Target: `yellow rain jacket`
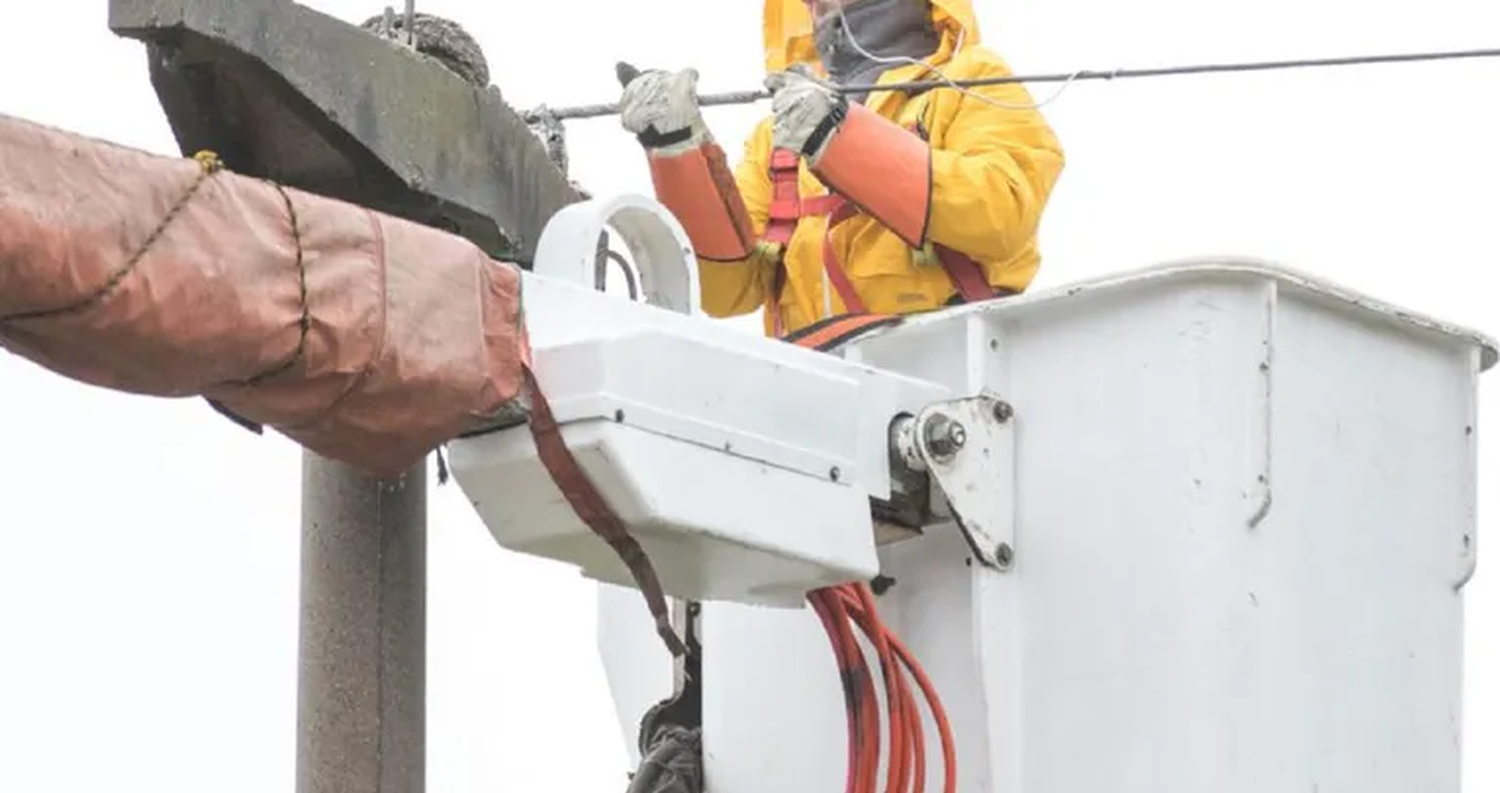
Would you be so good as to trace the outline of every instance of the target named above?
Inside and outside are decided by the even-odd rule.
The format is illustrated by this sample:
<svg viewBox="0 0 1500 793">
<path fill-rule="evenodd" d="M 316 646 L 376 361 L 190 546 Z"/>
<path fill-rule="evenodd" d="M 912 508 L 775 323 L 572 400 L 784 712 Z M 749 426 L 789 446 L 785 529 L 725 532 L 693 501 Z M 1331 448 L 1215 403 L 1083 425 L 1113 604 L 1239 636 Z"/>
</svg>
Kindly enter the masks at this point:
<svg viewBox="0 0 1500 793">
<path fill-rule="evenodd" d="M 949 87 L 911 97 L 903 92 L 872 91 L 864 105 L 905 127 L 921 124 L 934 151 L 929 238 L 977 260 L 993 286 L 1022 291 L 1032 282 L 1040 261 L 1036 237 L 1040 216 L 1065 162 L 1060 144 L 1023 84 L 1007 84 L 966 89 L 1010 108 L 984 103 Z M 736 262 L 699 261 L 703 310 L 711 316 L 729 317 L 764 307 L 766 334 L 773 334 L 774 310 L 781 310 L 785 333 L 845 310 L 836 290 L 825 288 L 822 252 L 826 218 L 814 216 L 801 219 L 782 259 L 787 271 L 778 307 L 765 305 L 773 291 L 774 263 L 759 255 Z M 907 313 L 941 308 L 956 292 L 946 272 L 937 264 L 920 263 L 908 245 L 869 216 L 859 215 L 836 226 L 832 238 L 838 257 L 867 310 L 874 313 Z M 1011 71 L 997 54 L 980 46 L 979 29 L 969 0 L 932 0 L 934 20 L 942 35 L 939 49 L 925 61 L 953 80 L 1008 76 Z M 804 0 L 766 0 L 764 8 L 765 65 L 769 74 L 803 62 L 823 74 L 813 42 L 813 23 Z M 764 234 L 772 188 L 768 170 L 772 145 L 770 117 L 756 125 L 734 174 L 758 236 Z M 896 66 L 881 76 L 879 84 L 938 79 L 917 65 Z M 828 193 L 803 162 L 799 177 L 802 197 Z"/>
</svg>

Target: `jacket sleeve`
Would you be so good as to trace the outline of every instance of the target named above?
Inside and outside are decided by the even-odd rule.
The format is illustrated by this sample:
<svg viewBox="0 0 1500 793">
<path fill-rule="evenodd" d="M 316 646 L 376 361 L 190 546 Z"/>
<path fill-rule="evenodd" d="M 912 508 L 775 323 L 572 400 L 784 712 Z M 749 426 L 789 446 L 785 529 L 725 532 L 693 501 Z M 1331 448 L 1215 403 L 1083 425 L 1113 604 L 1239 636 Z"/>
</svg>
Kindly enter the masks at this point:
<svg viewBox="0 0 1500 793">
<path fill-rule="evenodd" d="M 1062 147 L 1026 89 L 1018 83 L 971 88 L 977 97 L 950 90 L 941 91 L 933 110 L 940 115 L 947 113 L 946 137 L 931 153 L 932 193 L 925 238 L 978 259 L 1007 260 L 1036 236 L 1044 208 L 1066 162 Z M 1010 76 L 1010 72 L 997 60 L 975 59 L 968 75 L 975 78 Z"/>
<path fill-rule="evenodd" d="M 760 308 L 769 294 L 772 275 L 771 263 L 752 252 L 747 256 L 727 261 L 698 257 L 702 309 L 707 315 L 720 318 L 747 314 Z M 758 124 L 745 144 L 742 158 L 734 170 L 734 181 L 748 216 L 756 241 L 764 234 L 768 218 L 771 189 L 768 173 L 768 153 L 770 149 L 770 129 L 768 120 Z"/>
</svg>

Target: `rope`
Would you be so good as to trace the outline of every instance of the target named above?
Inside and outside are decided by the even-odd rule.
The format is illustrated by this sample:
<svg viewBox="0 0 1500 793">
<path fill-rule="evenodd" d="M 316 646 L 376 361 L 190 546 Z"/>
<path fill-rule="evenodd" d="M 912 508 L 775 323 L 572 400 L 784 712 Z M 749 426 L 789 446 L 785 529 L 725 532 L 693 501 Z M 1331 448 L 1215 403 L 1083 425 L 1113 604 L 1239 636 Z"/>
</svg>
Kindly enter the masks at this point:
<svg viewBox="0 0 1500 793">
<path fill-rule="evenodd" d="M 80 299 L 65 305 L 16 313 L 0 317 L 0 324 L 51 318 L 78 313 L 98 304 L 111 294 L 136 268 L 173 221 L 209 178 L 223 169 L 224 165 L 215 152 L 204 150 L 195 154 L 192 159 L 199 165 L 199 169 L 192 181 L 159 222 L 121 266 L 108 276 L 105 282 Z"/>
<path fill-rule="evenodd" d="M 298 322 L 299 336 L 297 344 L 290 356 L 277 365 L 246 380 L 244 384 L 254 386 L 290 370 L 305 356 L 311 325 L 311 321 L 307 267 L 302 238 L 302 231 L 298 215 L 290 193 L 281 184 L 269 182 L 282 199 L 289 218 L 290 232 L 295 251 L 294 265 L 299 279 L 299 296 L 301 311 Z"/>
<path fill-rule="evenodd" d="M 873 91 L 904 91 L 927 90 L 949 86 L 958 89 L 1017 83 L 1069 83 L 1077 81 L 1106 81 L 1173 76 L 1251 72 L 1277 70 L 1490 58 L 1500 57 L 1500 48 L 1338 57 L 1330 58 L 1202 64 L 1130 69 L 1094 70 L 961 80 L 947 82 L 921 81 L 904 82 L 885 85 L 868 84 L 837 86 L 840 93 L 867 93 Z M 591 118 L 617 115 L 621 109 L 618 102 L 528 111 L 521 115 L 528 124 L 550 119 L 561 120 Z M 770 93 L 764 89 L 700 95 L 697 102 L 703 107 L 748 104 L 770 98 Z"/>
</svg>

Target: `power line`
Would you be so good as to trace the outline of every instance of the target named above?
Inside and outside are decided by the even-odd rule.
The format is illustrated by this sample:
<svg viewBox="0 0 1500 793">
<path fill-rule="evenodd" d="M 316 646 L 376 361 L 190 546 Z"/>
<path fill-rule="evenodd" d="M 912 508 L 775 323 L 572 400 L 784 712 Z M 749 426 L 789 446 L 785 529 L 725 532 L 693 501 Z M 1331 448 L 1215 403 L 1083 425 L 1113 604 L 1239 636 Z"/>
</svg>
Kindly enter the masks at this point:
<svg viewBox="0 0 1500 793">
<path fill-rule="evenodd" d="M 1067 83 L 1077 81 L 1104 81 L 1172 76 L 1249 72 L 1294 69 L 1488 58 L 1500 57 L 1500 48 L 1338 57 L 1331 58 L 1186 65 L 1164 67 L 1084 71 L 946 81 L 917 81 L 878 85 L 870 84 L 837 86 L 841 93 L 864 93 L 872 91 L 903 91 L 939 89 L 951 87 L 958 89 L 1017 83 Z M 616 115 L 621 111 L 619 103 L 604 103 L 521 113 L 528 123 L 550 118 L 560 120 L 592 118 Z M 740 105 L 770 99 L 770 92 L 762 89 L 702 95 L 698 97 L 700 106 Z"/>
</svg>

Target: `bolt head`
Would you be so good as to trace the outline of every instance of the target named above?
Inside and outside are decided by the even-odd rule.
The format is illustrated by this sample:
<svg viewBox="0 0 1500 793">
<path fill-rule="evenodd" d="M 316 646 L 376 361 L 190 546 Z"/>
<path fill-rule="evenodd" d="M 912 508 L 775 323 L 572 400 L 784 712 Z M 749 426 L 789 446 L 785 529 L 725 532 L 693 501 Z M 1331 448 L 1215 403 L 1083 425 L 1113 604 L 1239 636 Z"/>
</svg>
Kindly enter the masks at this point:
<svg viewBox="0 0 1500 793">
<path fill-rule="evenodd" d="M 943 414 L 935 414 L 926 420 L 922 429 L 922 440 L 929 453 L 940 460 L 951 457 L 966 443 L 966 430 L 962 425 Z"/>
<path fill-rule="evenodd" d="M 1001 401 L 997 401 L 993 408 L 993 414 L 995 419 L 1001 423 L 1007 423 L 1013 416 L 1014 412 L 1012 407 L 1009 403 Z"/>
<path fill-rule="evenodd" d="M 995 553 L 996 561 L 1001 568 L 1008 568 L 1014 563 L 1014 549 L 1007 543 L 1002 542 L 997 547 Z"/>
</svg>

